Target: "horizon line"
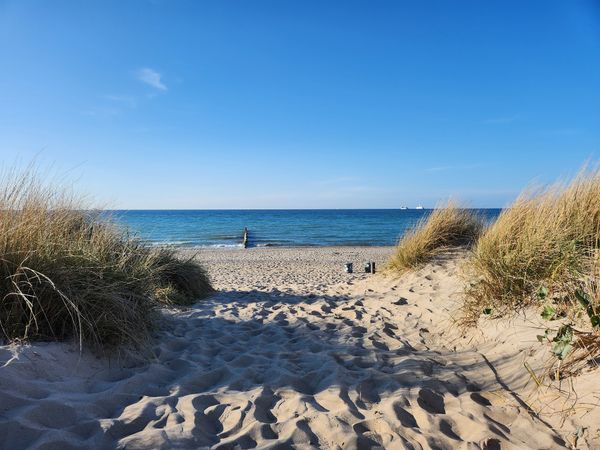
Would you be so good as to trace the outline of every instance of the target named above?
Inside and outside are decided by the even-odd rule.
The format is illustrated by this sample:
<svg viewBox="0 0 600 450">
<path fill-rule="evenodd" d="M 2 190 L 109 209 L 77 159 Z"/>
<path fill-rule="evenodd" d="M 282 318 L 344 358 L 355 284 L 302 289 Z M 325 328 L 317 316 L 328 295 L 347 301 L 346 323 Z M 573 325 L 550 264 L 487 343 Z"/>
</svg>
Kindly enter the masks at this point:
<svg viewBox="0 0 600 450">
<path fill-rule="evenodd" d="M 329 211 L 333 210 L 360 211 L 366 211 L 370 210 L 375 211 L 379 210 L 400 211 L 421 211 L 439 209 L 434 207 L 428 207 L 418 208 L 414 207 L 408 208 L 405 209 L 401 208 L 175 208 L 171 209 L 167 208 L 107 208 L 101 209 L 107 211 Z M 499 209 L 504 209 L 504 207 L 467 207 L 462 209 L 478 210 Z"/>
</svg>

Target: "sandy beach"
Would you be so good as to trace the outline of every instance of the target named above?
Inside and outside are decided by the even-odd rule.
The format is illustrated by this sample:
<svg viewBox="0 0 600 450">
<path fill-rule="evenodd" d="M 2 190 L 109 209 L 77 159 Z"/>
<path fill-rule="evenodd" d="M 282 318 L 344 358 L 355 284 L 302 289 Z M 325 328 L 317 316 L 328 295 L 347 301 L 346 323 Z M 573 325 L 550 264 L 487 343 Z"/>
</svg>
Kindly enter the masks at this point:
<svg viewBox="0 0 600 450">
<path fill-rule="evenodd" d="M 527 2 L 312 1 L 0 1 L 0 130 L 0 450 L 272 449 L 507 450 L 600 450 L 600 0 Z"/>
<path fill-rule="evenodd" d="M 470 449 L 569 448 L 569 436 L 581 426 L 587 427 L 586 438 L 579 441 L 579 449 L 597 446 L 598 408 L 592 405 L 564 419 L 537 409 L 528 372 L 522 367 L 525 352 L 535 371 L 542 367 L 543 352 L 530 350 L 536 333 L 528 321 L 514 324 L 510 335 L 499 338 L 500 323 L 492 324 L 470 341 L 460 337 L 453 321 L 461 283 L 457 270 L 461 255 L 450 257 L 400 278 L 362 273 L 363 262 L 374 260 L 379 268 L 393 249 L 385 247 L 359 248 L 325 248 L 203 249 L 198 256 L 210 273 L 216 294 L 189 309 L 163 311 L 164 320 L 156 336 L 149 361 L 95 356 L 66 343 L 11 344 L 0 347 L 0 448 L 66 449 L 71 448 L 308 448 Z M 577 382 L 586 404 L 597 403 L 598 391 L 584 375 Z M 356 273 L 344 274 L 343 263 L 353 261 Z"/>
</svg>

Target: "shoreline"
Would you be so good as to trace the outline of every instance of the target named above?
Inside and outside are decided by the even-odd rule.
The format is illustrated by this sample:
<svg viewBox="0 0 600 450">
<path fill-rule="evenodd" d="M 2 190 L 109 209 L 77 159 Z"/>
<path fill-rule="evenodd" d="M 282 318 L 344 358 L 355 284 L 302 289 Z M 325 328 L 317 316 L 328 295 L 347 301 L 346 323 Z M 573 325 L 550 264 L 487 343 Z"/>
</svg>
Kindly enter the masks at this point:
<svg viewBox="0 0 600 450">
<path fill-rule="evenodd" d="M 245 250 L 268 249 L 320 249 L 353 248 L 365 249 L 374 248 L 394 248 L 398 244 L 382 245 L 354 245 L 350 244 L 336 245 L 292 245 L 288 246 L 280 245 L 263 245 L 243 247 L 243 243 L 229 245 L 225 244 L 184 246 L 171 244 L 163 244 L 150 242 L 148 243 L 154 247 L 161 247 L 172 248 L 178 251 L 209 250 L 232 250 L 241 249 Z"/>
<path fill-rule="evenodd" d="M 326 250 L 345 249 L 394 249 L 396 245 L 322 245 L 307 245 L 285 246 L 250 246 L 246 248 L 242 247 L 240 243 L 240 246 L 230 247 L 197 246 L 192 248 L 182 247 L 178 247 L 177 250 L 183 251 L 196 249 L 209 250 L 264 250 L 285 250 L 322 249 Z"/>
</svg>

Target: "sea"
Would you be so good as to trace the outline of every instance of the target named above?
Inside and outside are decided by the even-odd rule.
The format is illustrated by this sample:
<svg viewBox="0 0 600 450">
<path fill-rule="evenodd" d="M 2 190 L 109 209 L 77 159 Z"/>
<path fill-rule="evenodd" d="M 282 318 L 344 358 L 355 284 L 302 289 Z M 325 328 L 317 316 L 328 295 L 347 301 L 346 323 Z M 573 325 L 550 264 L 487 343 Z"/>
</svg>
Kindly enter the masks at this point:
<svg viewBox="0 0 600 450">
<path fill-rule="evenodd" d="M 432 212 L 428 209 L 330 209 L 304 210 L 145 210 L 111 211 L 111 215 L 118 224 L 143 240 L 155 245 L 170 245 L 180 247 L 241 247 L 244 228 L 249 229 L 249 247 L 341 246 L 393 246 L 405 232 Z M 477 209 L 479 213 L 489 221 L 493 221 L 500 213 L 501 209 Z"/>
</svg>

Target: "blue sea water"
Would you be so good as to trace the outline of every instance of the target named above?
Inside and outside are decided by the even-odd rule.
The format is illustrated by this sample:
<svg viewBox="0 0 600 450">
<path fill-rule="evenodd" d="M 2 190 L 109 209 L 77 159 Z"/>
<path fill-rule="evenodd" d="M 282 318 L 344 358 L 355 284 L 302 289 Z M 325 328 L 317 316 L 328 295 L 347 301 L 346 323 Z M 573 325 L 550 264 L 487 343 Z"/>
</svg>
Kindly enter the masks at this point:
<svg viewBox="0 0 600 450">
<path fill-rule="evenodd" d="M 115 220 L 143 239 L 154 244 L 165 244 L 189 247 L 232 247 L 241 246 L 244 226 L 249 229 L 250 246 L 349 246 L 353 245 L 368 246 L 381 246 L 394 245 L 404 232 L 425 216 L 430 214 L 431 210 L 415 210 L 369 209 L 367 210 L 147 210 L 113 211 Z M 490 221 L 499 215 L 500 209 L 483 209 L 478 211 Z"/>
</svg>

